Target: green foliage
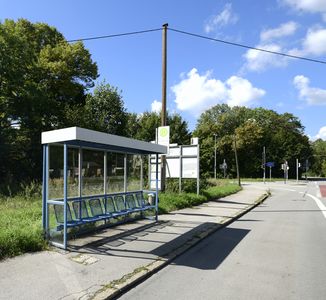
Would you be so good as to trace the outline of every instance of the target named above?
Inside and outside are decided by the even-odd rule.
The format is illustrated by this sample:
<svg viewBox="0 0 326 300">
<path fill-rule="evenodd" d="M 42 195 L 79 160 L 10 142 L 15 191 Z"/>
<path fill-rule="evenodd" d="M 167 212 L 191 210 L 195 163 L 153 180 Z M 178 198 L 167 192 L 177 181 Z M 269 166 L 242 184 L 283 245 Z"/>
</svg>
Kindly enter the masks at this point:
<svg viewBox="0 0 326 300">
<path fill-rule="evenodd" d="M 314 175 L 317 176 L 326 176 L 326 142 L 321 139 L 318 139 L 312 143 L 313 152 L 314 156 L 313 158 L 309 159 L 310 163 L 313 162 L 310 172 Z"/>
<path fill-rule="evenodd" d="M 181 190 L 182 192 L 187 193 L 196 193 L 197 189 L 197 179 L 182 179 Z M 173 178 L 167 178 L 166 181 L 166 192 L 169 193 L 179 193 L 179 179 Z M 209 184 L 207 180 L 203 178 L 204 179 L 200 179 L 200 191 L 204 190 L 205 189 L 209 186 Z"/>
<path fill-rule="evenodd" d="M 197 196 L 197 194 L 193 193 L 183 193 L 179 194 L 175 193 L 161 193 L 159 196 L 159 213 L 167 213 L 176 210 L 201 204 L 210 200 L 217 199 L 238 192 L 242 188 L 235 184 L 223 184 L 225 185 L 213 186 L 208 188 L 202 191 L 202 194 Z"/>
<path fill-rule="evenodd" d="M 93 94 L 87 95 L 85 108 L 86 112 L 87 128 L 103 132 L 119 135 L 126 135 L 127 115 L 124 107 L 124 103 L 121 95 L 116 87 L 113 87 L 103 82 L 98 85 L 94 90 Z"/>
<path fill-rule="evenodd" d="M 200 117 L 193 135 L 201 137 L 201 173 L 212 175 L 214 170 L 214 132 L 217 136 L 217 142 L 216 146 L 217 156 L 217 167 L 226 159 L 228 166 L 227 174 L 231 177 L 236 178 L 234 146 L 234 142 L 236 139 L 240 173 L 241 177 L 260 177 L 262 173 L 261 167 L 262 161 L 262 152 L 264 145 L 266 148 L 266 155 L 267 161 L 272 161 L 276 162 L 276 166 L 273 171 L 274 176 L 281 176 L 282 172 L 280 166 L 286 159 L 290 165 L 294 165 L 296 158 L 304 159 L 310 156 L 312 152 L 308 138 L 303 132 L 304 128 L 298 118 L 289 113 L 279 114 L 274 111 L 261 108 L 252 109 L 244 107 L 230 107 L 225 104 L 217 105 L 206 111 Z M 294 167 L 290 169 L 289 175 L 294 177 L 295 169 Z M 218 169 L 220 176 L 222 172 Z"/>
<path fill-rule="evenodd" d="M 17 21 L 7 20 L 0 24 L 0 139 L 1 143 L 0 154 L 3 165 L 0 170 L 1 181 L 11 184 L 25 180 L 37 179 L 41 177 L 41 157 L 40 137 L 42 131 L 63 127 L 70 123 L 69 116 L 65 112 L 74 106 L 84 104 L 86 91 L 93 86 L 93 82 L 97 77 L 97 66 L 91 59 L 90 53 L 86 50 L 81 42 L 71 44 L 66 42 L 62 34 L 54 28 L 42 23 L 32 23 L 22 18 Z"/>
<path fill-rule="evenodd" d="M 144 112 L 143 114 L 139 115 L 132 113 L 128 115 L 128 136 L 137 139 L 147 141 L 155 141 L 155 131 L 161 124 L 161 119 L 160 115 L 154 112 Z M 179 114 L 167 114 L 167 123 L 170 127 L 170 143 L 176 143 L 182 145 L 189 144 L 191 135 L 188 128 L 188 124 L 182 118 Z"/>
<path fill-rule="evenodd" d="M 17 255 L 27 252 L 38 251 L 46 248 L 46 243 L 43 238 L 41 222 L 42 217 L 41 202 L 40 198 L 26 198 L 21 196 L 17 196 L 14 198 L 4 198 L 0 199 L 0 259 Z"/>
</svg>

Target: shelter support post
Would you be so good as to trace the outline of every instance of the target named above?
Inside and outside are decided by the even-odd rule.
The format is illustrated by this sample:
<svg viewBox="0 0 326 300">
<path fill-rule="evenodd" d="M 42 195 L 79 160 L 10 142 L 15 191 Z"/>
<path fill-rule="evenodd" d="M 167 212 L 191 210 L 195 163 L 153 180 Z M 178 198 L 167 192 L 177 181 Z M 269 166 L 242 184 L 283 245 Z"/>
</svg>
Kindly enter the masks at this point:
<svg viewBox="0 0 326 300">
<path fill-rule="evenodd" d="M 78 186 L 79 190 L 78 194 L 80 198 L 82 195 L 82 173 L 83 157 L 82 149 L 81 147 L 77 150 L 79 150 L 78 155 L 78 166 L 79 170 L 78 175 Z"/>
<path fill-rule="evenodd" d="M 159 157 L 157 153 L 156 155 L 156 189 L 155 206 L 156 214 L 155 218 L 157 222 L 158 220 L 158 163 Z"/>
<path fill-rule="evenodd" d="M 143 181 L 143 155 L 140 155 L 140 190 L 143 190 L 143 184 L 144 186 Z"/>
<path fill-rule="evenodd" d="M 47 145 L 43 145 L 43 168 L 42 183 L 43 181 L 42 188 L 42 224 L 44 232 L 46 232 L 47 228 L 46 227 L 46 220 L 47 218 L 46 213 L 47 199 L 46 195 L 47 191 L 46 180 L 47 169 L 46 171 L 47 161 Z"/>
<path fill-rule="evenodd" d="M 64 249 L 67 249 L 67 208 L 68 188 L 68 147 L 66 143 L 64 145 L 64 188 L 64 224 L 63 241 L 63 245 Z"/>
<path fill-rule="evenodd" d="M 104 193 L 106 196 L 107 192 L 107 152 L 104 152 L 104 187 L 103 191 L 104 189 Z"/>
<path fill-rule="evenodd" d="M 127 192 L 127 154 L 125 154 L 124 157 L 124 192 Z"/>
</svg>

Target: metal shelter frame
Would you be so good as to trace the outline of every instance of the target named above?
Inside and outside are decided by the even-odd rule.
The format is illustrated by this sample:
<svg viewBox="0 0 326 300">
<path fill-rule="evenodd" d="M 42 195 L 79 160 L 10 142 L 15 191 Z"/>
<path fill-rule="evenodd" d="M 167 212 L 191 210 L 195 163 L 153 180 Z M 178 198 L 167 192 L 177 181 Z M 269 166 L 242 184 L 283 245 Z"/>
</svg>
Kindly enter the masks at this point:
<svg viewBox="0 0 326 300">
<path fill-rule="evenodd" d="M 83 159 L 82 154 L 83 149 L 98 151 L 103 151 L 104 171 L 103 181 L 104 189 L 104 195 L 99 195 L 107 197 L 107 153 L 117 153 L 124 154 L 124 193 L 127 192 L 127 154 L 146 155 L 155 154 L 158 159 L 158 154 L 165 154 L 167 151 L 167 147 L 160 145 L 95 131 L 77 127 L 67 128 L 42 132 L 41 142 L 43 146 L 43 174 L 42 197 L 43 206 L 42 213 L 42 222 L 46 238 L 49 239 L 49 205 L 56 205 L 63 206 L 63 243 L 48 241 L 53 245 L 67 250 L 67 243 L 68 215 L 69 211 L 68 202 L 75 199 L 82 201 L 82 181 L 83 177 L 82 170 Z M 50 156 L 50 145 L 63 145 L 63 199 L 49 199 L 49 192 Z M 78 197 L 69 197 L 68 192 L 68 148 L 78 149 L 78 176 L 79 188 Z M 156 164 L 156 189 L 151 191 L 155 196 L 155 218 L 157 221 L 158 215 L 158 164 Z M 143 172 L 141 167 L 141 187 L 142 189 L 143 177 L 142 179 Z"/>
</svg>

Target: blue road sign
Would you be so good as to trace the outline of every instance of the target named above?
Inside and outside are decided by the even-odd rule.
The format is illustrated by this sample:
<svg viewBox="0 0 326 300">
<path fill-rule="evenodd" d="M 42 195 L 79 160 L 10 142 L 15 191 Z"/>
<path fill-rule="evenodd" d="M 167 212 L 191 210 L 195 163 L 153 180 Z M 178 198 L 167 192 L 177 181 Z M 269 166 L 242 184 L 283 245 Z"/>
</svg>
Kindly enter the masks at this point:
<svg viewBox="0 0 326 300">
<path fill-rule="evenodd" d="M 268 162 L 267 161 L 266 166 L 271 168 L 275 166 L 275 162 Z"/>
</svg>

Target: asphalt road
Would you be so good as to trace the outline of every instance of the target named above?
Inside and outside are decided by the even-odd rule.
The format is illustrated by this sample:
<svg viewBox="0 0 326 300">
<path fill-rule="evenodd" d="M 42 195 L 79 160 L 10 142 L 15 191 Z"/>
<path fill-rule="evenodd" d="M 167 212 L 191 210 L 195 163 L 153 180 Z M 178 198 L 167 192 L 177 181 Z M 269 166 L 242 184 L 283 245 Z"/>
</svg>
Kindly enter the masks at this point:
<svg viewBox="0 0 326 300">
<path fill-rule="evenodd" d="M 178 258 L 171 264 L 121 297 L 121 299 L 188 299 L 326 299 L 326 199 L 321 197 L 317 184 L 310 182 L 308 186 L 302 185 L 278 184 L 271 185 L 272 196 L 261 205 L 227 227 L 218 231 Z"/>
</svg>

